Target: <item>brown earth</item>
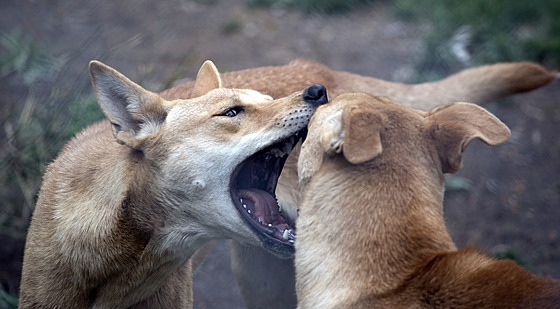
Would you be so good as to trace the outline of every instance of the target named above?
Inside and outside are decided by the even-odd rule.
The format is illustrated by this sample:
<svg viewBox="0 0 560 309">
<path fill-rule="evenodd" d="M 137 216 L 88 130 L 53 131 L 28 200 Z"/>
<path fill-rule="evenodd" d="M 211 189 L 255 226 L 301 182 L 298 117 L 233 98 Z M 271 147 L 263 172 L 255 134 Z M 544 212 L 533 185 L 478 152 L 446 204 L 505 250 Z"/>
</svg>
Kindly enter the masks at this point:
<svg viewBox="0 0 560 309">
<path fill-rule="evenodd" d="M 52 86 L 71 92 L 91 93 L 86 66 L 91 59 L 102 60 L 150 90 L 158 91 L 194 77 L 199 66 L 205 59 L 212 59 L 222 72 L 260 66 L 282 64 L 299 57 L 315 60 L 335 69 L 397 81 L 409 81 L 413 76 L 413 65 L 423 48 L 420 29 L 393 18 L 386 4 L 378 4 L 341 16 L 328 16 L 271 9 L 249 9 L 246 0 L 187 1 L 183 0 L 143 1 L 89 1 L 55 0 L 43 1 L 0 1 L 0 35 L 18 28 L 48 52 L 64 60 L 64 70 L 36 90 L 38 98 L 49 95 Z M 541 89 L 489 106 L 489 110 L 505 122 L 512 130 L 512 141 L 500 147 L 490 147 L 478 142 L 471 144 L 464 157 L 464 167 L 451 181 L 459 182 L 458 188 L 470 181 L 465 190 L 449 190 L 445 203 L 445 215 L 451 234 L 459 246 L 475 244 L 495 254 L 509 253 L 522 260 L 529 269 L 540 275 L 560 278 L 560 137 L 560 79 Z M 229 266 L 229 249 L 227 241 L 220 241 L 195 276 L 195 308 L 243 308 Z M 0 232 L 0 278 L 4 286 L 18 286 L 23 241 L 5 237 Z M 11 74 L 0 78 L 0 101 L 3 110 L 7 104 L 17 104 L 25 99 L 27 92 Z M 52 117 L 63 117 L 65 110 L 58 110 Z"/>
</svg>

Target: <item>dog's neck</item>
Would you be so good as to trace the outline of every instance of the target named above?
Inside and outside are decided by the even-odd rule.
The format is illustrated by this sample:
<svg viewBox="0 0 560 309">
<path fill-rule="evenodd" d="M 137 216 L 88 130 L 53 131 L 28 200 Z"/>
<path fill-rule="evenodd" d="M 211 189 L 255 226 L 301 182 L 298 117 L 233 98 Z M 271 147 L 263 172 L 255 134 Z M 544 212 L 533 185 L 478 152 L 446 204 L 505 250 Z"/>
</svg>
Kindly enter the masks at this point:
<svg viewBox="0 0 560 309">
<path fill-rule="evenodd" d="M 208 240 L 199 233 L 200 228 L 194 218 L 185 218 L 181 211 L 180 205 L 174 205 L 173 194 L 163 191 L 162 181 L 153 170 L 157 160 L 147 157 L 142 153 L 121 145 L 111 144 L 112 154 L 119 157 L 118 164 L 114 168 L 127 170 L 129 173 L 112 173 L 110 177 L 103 178 L 109 187 L 121 187 L 121 192 L 113 194 L 107 206 L 113 209 L 116 213 L 112 229 L 117 230 L 114 234 L 123 236 L 114 240 L 115 246 L 123 251 L 126 256 L 135 262 L 134 266 L 127 269 L 121 269 L 118 275 L 99 286 L 95 304 L 115 306 L 111 301 L 131 304 L 151 294 L 143 303 L 159 303 L 157 299 L 162 294 L 175 292 L 167 286 L 172 286 L 175 281 L 190 286 L 192 279 L 190 259 L 197 249 L 203 246 Z M 177 293 L 182 298 L 190 298 L 190 291 L 186 285 L 184 293 Z M 125 286 L 120 283 L 134 281 L 138 283 L 135 287 Z M 127 297 L 116 297 L 120 292 Z"/>
<path fill-rule="evenodd" d="M 436 253 L 456 250 L 442 218 L 443 177 L 440 173 L 417 168 L 413 170 L 403 161 L 399 166 L 384 164 L 357 168 L 340 157 L 327 160 L 307 186 L 299 218 L 296 263 L 298 300 L 302 308 L 339 308 L 340 304 L 361 297 L 355 292 L 382 295 L 397 288 L 418 266 L 423 259 Z M 316 304 L 307 301 L 322 301 Z"/>
</svg>

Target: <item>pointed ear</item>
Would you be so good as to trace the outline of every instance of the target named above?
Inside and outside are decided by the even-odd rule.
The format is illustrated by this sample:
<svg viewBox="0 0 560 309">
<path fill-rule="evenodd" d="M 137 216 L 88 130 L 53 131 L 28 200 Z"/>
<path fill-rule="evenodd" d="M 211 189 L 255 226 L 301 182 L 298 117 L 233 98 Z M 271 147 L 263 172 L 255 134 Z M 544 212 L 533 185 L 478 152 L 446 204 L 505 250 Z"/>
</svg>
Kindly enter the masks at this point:
<svg viewBox="0 0 560 309">
<path fill-rule="evenodd" d="M 168 108 L 165 105 L 165 101 L 156 94 L 146 90 L 131 81 L 120 73 L 98 61 L 91 61 L 89 66 L 93 87 L 99 104 L 102 110 L 111 123 L 113 128 L 114 135 L 119 143 L 138 149 L 146 136 L 156 132 L 160 128 L 166 117 Z"/>
<path fill-rule="evenodd" d="M 203 64 L 199 70 L 197 76 L 194 88 L 191 96 L 192 98 L 199 97 L 205 94 L 214 89 L 222 87 L 221 79 L 218 71 L 216 67 L 212 61 L 208 60 L 203 63 Z"/>
<path fill-rule="evenodd" d="M 437 108 L 429 112 L 427 118 L 429 122 L 431 136 L 435 140 L 438 153 L 442 166 L 443 173 L 453 173 L 460 169 L 462 159 L 462 153 L 473 139 L 477 138 L 490 145 L 497 145 L 502 144 L 509 140 L 511 133 L 506 125 L 493 115 L 484 109 L 476 105 L 468 103 L 454 103 Z"/>
<path fill-rule="evenodd" d="M 359 164 L 370 160 L 382 153 L 382 147 L 380 133 L 383 127 L 383 122 L 374 109 L 356 106 L 349 106 L 344 109 L 342 117 L 344 125 L 344 139 L 342 147 L 344 156 L 351 164 Z"/>
</svg>

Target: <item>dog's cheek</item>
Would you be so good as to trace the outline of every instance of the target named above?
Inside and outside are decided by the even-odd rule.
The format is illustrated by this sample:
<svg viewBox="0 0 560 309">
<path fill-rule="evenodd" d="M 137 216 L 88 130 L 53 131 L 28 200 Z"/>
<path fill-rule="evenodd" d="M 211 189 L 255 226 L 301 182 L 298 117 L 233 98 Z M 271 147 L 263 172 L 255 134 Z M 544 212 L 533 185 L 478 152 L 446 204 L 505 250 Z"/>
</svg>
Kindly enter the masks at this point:
<svg viewBox="0 0 560 309">
<path fill-rule="evenodd" d="M 175 153 L 169 155 L 163 166 L 162 174 L 162 178 L 165 188 L 182 195 L 195 195 L 205 191 L 204 190 L 208 184 L 206 179 L 199 173 L 192 171 L 206 171 L 213 170 L 208 166 L 204 166 L 203 161 L 199 158 L 189 158 L 190 156 L 186 153 Z M 199 168 L 192 167 L 199 164 Z"/>
</svg>

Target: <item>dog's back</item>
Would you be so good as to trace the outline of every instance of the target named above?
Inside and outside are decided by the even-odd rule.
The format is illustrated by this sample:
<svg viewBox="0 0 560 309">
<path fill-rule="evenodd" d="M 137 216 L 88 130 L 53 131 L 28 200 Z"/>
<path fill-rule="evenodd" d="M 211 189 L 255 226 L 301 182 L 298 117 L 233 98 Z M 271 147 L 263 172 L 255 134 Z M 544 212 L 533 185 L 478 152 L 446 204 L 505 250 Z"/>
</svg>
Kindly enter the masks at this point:
<svg viewBox="0 0 560 309">
<path fill-rule="evenodd" d="M 387 97 L 403 105 L 422 110 L 428 110 L 440 105 L 458 101 L 470 102 L 482 105 L 509 95 L 533 90 L 545 85 L 556 77 L 557 73 L 547 71 L 538 64 L 527 62 L 504 63 L 482 66 L 465 70 L 439 81 L 412 85 L 387 81 L 367 76 L 332 70 L 325 65 L 301 59 L 297 59 L 286 65 L 278 66 L 268 66 L 225 73 L 221 75 L 225 87 L 234 88 L 248 88 L 253 89 L 276 98 L 301 90 L 304 86 L 312 84 L 323 84 L 329 90 L 329 97 L 334 98 L 340 94 L 358 92 L 379 96 Z M 162 97 L 166 99 L 189 98 L 195 83 L 187 82 L 174 87 L 161 93 Z"/>
</svg>

